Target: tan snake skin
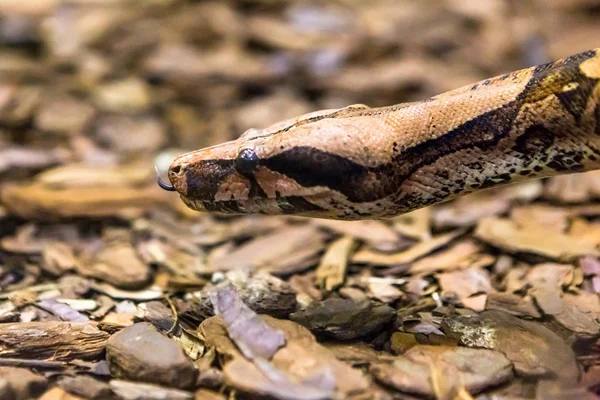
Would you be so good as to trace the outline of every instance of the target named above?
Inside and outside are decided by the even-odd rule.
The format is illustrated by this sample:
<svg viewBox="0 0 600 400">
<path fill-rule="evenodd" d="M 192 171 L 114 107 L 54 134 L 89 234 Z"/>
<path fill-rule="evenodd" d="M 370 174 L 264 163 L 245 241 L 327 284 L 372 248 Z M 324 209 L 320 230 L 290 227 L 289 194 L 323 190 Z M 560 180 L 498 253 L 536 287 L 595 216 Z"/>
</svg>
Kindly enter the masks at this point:
<svg viewBox="0 0 600 400">
<path fill-rule="evenodd" d="M 292 214 L 347 220 L 391 217 L 475 191 L 534 178 L 600 169 L 600 48 L 554 62 L 507 74 L 439 95 L 421 102 L 378 108 L 356 105 L 337 110 L 323 110 L 276 124 L 265 129 L 247 131 L 237 140 L 181 155 L 169 167 L 169 180 L 186 205 L 195 210 L 226 213 Z"/>
</svg>

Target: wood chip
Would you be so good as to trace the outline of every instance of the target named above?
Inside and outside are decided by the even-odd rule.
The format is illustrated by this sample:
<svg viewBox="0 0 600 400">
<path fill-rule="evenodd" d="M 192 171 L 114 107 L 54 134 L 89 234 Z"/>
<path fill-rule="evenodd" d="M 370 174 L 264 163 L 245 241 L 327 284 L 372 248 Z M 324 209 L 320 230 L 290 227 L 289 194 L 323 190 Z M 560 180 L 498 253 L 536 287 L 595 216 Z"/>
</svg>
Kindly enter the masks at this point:
<svg viewBox="0 0 600 400">
<path fill-rule="evenodd" d="M 53 360 L 64 361 L 79 359 L 98 359 L 102 354 L 109 336 L 106 332 L 99 330 L 95 324 L 91 323 L 69 322 L 49 322 L 12 323 L 0 324 L 0 342 L 4 344 L 0 350 L 0 357 L 10 357 L 40 359 L 52 358 Z"/>
<path fill-rule="evenodd" d="M 352 251 L 355 246 L 355 240 L 351 237 L 347 236 L 341 238 L 329 245 L 328 249 L 322 257 L 316 272 L 316 277 L 318 285 L 329 292 L 343 284 L 345 277 L 348 260 Z"/>
<path fill-rule="evenodd" d="M 253 270 L 266 269 L 272 271 L 287 267 L 287 264 L 281 262 L 281 258 L 302 250 L 307 251 L 302 258 L 307 258 L 322 251 L 324 244 L 324 236 L 315 226 L 309 225 L 304 225 L 280 230 L 275 233 L 259 237 L 249 242 L 232 252 L 210 261 L 208 267 L 210 272 L 220 271 L 224 271 L 232 269 L 246 269 Z M 274 240 L 282 244 L 279 246 L 272 246 Z M 294 263 L 298 262 L 297 258 Z"/>
<path fill-rule="evenodd" d="M 547 230 L 541 227 L 520 227 L 515 223 L 507 219 L 488 218 L 480 221 L 476 230 L 476 236 L 492 245 L 503 249 L 510 252 L 521 252 L 537 254 L 555 260 L 563 260 L 568 261 L 580 256 L 591 255 L 599 255 L 600 253 L 593 245 L 581 241 L 577 237 L 565 234 L 548 232 Z"/>
<path fill-rule="evenodd" d="M 406 250 L 398 253 L 386 254 L 381 253 L 368 249 L 362 249 L 356 252 L 352 258 L 352 263 L 358 263 L 385 266 L 390 266 L 409 263 L 429 254 L 435 250 L 448 244 L 465 232 L 460 230 L 449 233 L 440 235 L 427 241 L 420 242 Z"/>
</svg>

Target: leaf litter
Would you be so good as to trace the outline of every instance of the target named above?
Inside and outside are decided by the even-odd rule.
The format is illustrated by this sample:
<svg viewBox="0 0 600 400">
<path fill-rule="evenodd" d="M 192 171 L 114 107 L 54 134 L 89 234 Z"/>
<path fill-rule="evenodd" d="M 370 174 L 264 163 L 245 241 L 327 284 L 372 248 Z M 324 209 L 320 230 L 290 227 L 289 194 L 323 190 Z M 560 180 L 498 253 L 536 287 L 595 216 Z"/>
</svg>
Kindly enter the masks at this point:
<svg viewBox="0 0 600 400">
<path fill-rule="evenodd" d="M 533 64 L 533 55 L 545 53 L 550 60 L 598 46 L 597 1 L 537 0 L 531 3 L 434 0 L 425 11 L 418 3 L 383 1 L 334 3 L 249 0 L 242 2 L 159 0 L 145 3 L 128 0 L 60 2 L 54 0 L 0 1 L 0 397 L 162 399 L 280 398 L 284 399 L 501 398 L 583 398 L 600 394 L 600 303 L 600 214 L 598 173 L 567 175 L 484 191 L 388 220 L 345 222 L 286 217 L 205 215 L 188 210 L 177 197 L 156 188 L 153 163 L 164 172 L 175 155 L 230 140 L 250 128 L 259 129 L 310 111 L 355 103 L 378 106 L 421 100 L 456 87 Z"/>
</svg>

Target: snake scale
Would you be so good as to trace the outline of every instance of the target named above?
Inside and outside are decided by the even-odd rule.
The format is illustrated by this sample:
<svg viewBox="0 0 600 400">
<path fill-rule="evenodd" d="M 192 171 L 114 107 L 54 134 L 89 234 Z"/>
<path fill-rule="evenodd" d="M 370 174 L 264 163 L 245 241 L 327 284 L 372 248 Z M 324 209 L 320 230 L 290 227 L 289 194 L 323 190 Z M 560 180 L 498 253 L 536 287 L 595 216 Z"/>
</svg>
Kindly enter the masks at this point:
<svg viewBox="0 0 600 400">
<path fill-rule="evenodd" d="M 379 108 L 356 105 L 334 110 L 322 110 L 275 124 L 265 129 L 249 129 L 236 140 L 181 155 L 170 166 L 168 174 L 171 185 L 158 180 L 162 188 L 178 192 L 186 205 L 194 210 L 223 213 L 291 214 L 345 220 L 387 218 L 480 190 L 534 178 L 600 169 L 600 48 L 568 57 L 558 61 L 498 76 L 418 102 Z"/>
</svg>

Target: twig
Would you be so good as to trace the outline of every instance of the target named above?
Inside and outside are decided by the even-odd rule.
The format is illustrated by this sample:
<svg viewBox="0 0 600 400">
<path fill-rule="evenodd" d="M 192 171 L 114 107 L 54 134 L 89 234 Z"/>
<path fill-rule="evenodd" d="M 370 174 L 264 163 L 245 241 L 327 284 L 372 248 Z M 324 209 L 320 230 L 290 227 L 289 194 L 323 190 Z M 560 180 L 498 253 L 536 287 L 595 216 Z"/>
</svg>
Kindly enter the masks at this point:
<svg viewBox="0 0 600 400">
<path fill-rule="evenodd" d="M 171 327 L 167 332 L 167 335 L 170 335 L 175 329 L 178 323 L 178 313 L 170 297 L 171 296 L 165 296 L 165 298 L 169 305 L 172 311 L 173 315 L 174 321 Z"/>
<path fill-rule="evenodd" d="M 52 369 L 61 368 L 66 368 L 70 366 L 69 363 L 61 361 L 53 361 L 35 360 L 12 358 L 0 358 L 0 366 L 28 367 L 31 368 L 47 368 Z"/>
</svg>

